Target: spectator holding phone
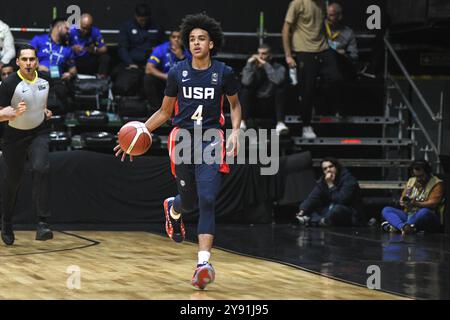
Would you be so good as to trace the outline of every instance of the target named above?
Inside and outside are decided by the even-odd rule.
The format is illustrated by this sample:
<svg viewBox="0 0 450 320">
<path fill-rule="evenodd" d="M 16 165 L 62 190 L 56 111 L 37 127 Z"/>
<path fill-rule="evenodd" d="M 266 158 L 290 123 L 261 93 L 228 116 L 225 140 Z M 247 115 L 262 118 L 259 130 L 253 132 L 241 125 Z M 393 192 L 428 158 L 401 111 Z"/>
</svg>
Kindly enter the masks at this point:
<svg viewBox="0 0 450 320">
<path fill-rule="evenodd" d="M 382 223 L 383 230 L 393 232 L 399 231 L 405 234 L 419 231 L 438 232 L 442 224 L 443 212 L 443 196 L 444 192 L 443 181 L 432 174 L 432 170 L 430 164 L 424 160 L 418 160 L 413 162 L 410 168 L 410 177 L 401 195 L 400 202 L 401 209 L 390 207 L 386 207 L 382 210 L 382 214 L 386 221 Z"/>
</svg>

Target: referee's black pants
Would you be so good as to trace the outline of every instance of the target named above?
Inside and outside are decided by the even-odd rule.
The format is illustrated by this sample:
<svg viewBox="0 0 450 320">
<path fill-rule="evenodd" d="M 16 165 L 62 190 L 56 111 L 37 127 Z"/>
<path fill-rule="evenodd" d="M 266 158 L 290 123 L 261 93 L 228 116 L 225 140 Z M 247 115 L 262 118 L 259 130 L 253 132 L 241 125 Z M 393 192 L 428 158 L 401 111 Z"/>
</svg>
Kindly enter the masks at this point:
<svg viewBox="0 0 450 320">
<path fill-rule="evenodd" d="M 7 125 L 5 129 L 2 148 L 3 154 L 3 160 L 5 164 L 5 175 L 3 187 L 3 215 L 2 220 L 6 223 L 10 223 L 15 211 L 17 194 L 22 180 L 26 162 L 28 159 L 32 174 L 32 204 L 33 210 L 39 221 L 45 221 L 50 216 L 49 203 L 49 133 L 46 122 L 45 122 L 38 127 L 30 130 L 21 130 L 13 128 Z"/>
</svg>

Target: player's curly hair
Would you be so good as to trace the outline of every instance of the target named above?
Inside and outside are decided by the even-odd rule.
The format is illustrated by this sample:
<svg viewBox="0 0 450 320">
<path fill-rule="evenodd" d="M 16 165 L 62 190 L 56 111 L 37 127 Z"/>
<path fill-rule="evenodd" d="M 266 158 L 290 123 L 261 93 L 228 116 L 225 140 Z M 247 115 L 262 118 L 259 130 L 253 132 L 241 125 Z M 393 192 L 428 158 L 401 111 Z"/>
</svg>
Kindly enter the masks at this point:
<svg viewBox="0 0 450 320">
<path fill-rule="evenodd" d="M 219 22 L 203 13 L 188 15 L 182 20 L 180 27 L 180 31 L 182 36 L 182 40 L 185 48 L 189 48 L 189 36 L 192 30 L 196 28 L 199 28 L 207 31 L 210 37 L 214 44 L 214 48 L 210 51 L 212 56 L 216 54 L 218 50 L 222 47 L 224 39 L 222 30 L 221 26 Z"/>
</svg>

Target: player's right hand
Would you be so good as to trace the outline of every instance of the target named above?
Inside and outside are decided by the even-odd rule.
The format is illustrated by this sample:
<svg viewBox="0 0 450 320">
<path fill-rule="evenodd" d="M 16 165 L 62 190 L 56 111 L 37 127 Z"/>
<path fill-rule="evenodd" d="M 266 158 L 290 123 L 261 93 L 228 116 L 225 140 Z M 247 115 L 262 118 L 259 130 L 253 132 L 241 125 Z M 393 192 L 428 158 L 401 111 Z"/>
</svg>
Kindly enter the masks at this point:
<svg viewBox="0 0 450 320">
<path fill-rule="evenodd" d="M 125 159 L 127 154 L 121 149 L 120 145 L 118 145 L 113 149 L 115 153 L 116 158 L 117 157 L 119 157 L 122 153 L 121 159 L 122 163 Z M 130 162 L 134 161 L 133 160 L 133 156 L 131 155 L 129 155 Z"/>
</svg>

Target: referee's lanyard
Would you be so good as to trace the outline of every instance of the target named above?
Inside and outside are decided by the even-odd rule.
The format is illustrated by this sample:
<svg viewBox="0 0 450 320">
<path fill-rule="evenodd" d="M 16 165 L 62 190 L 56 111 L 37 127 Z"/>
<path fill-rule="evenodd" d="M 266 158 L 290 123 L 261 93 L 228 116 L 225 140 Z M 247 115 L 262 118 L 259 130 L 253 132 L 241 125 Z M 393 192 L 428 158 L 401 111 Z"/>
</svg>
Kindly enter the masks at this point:
<svg viewBox="0 0 450 320">
<path fill-rule="evenodd" d="M 60 48 L 59 53 L 57 56 L 56 62 L 57 63 L 53 64 L 53 51 L 52 40 L 50 37 L 49 41 L 49 45 L 50 55 L 49 59 L 50 65 L 50 74 L 51 78 L 60 78 L 59 63 L 61 56 L 61 54 L 63 50 L 63 46 L 61 44 Z"/>
</svg>

